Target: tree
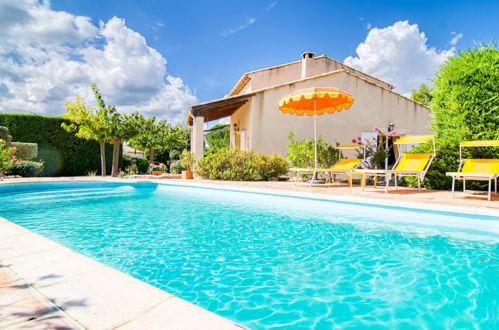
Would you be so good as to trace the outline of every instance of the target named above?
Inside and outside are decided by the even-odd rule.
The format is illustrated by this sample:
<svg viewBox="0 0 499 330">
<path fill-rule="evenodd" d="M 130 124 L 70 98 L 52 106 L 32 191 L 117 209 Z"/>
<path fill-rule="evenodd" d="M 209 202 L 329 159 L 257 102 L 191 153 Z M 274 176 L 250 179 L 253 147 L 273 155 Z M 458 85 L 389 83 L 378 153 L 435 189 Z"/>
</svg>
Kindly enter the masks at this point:
<svg viewBox="0 0 499 330">
<path fill-rule="evenodd" d="M 140 133 L 144 122 L 144 117 L 136 111 L 129 114 L 121 114 L 117 112 L 114 106 L 109 106 L 112 113 L 109 124 L 110 130 L 108 138 L 112 141 L 113 145 L 112 168 L 112 176 L 118 176 L 119 172 L 119 154 L 121 145 L 123 141 L 128 141 L 132 139 Z"/>
<path fill-rule="evenodd" d="M 105 133 L 107 140 L 113 142 L 112 171 L 112 176 L 118 176 L 119 172 L 119 153 L 122 142 L 130 140 L 139 134 L 143 128 L 146 121 L 142 115 L 136 111 L 129 114 L 122 114 L 117 111 L 114 105 L 110 105 L 106 106 L 99 89 L 95 83 L 91 85 L 98 105 L 97 117 L 94 123 L 95 127 L 101 127 Z"/>
<path fill-rule="evenodd" d="M 158 150 L 157 154 L 157 158 L 161 161 L 167 164 L 170 170 L 177 171 L 181 170 L 181 164 L 180 157 L 183 150 L 190 149 L 190 135 L 191 131 L 190 128 L 184 125 L 176 125 L 178 126 L 171 127 L 166 136 L 165 144 Z"/>
<path fill-rule="evenodd" d="M 230 134 L 229 125 L 217 124 L 212 127 L 209 131 L 206 136 L 206 140 L 208 144 L 210 151 L 213 151 L 221 148 L 228 147 L 230 143 Z"/>
<path fill-rule="evenodd" d="M 132 139 L 130 141 L 130 145 L 134 148 L 144 151 L 145 153 L 149 153 L 149 162 L 152 163 L 154 162 L 154 151 L 159 148 L 165 147 L 168 143 L 170 139 L 170 134 L 172 129 L 170 124 L 166 120 L 162 120 L 156 123 L 154 117 L 149 119 L 145 119 L 140 133 Z"/>
<path fill-rule="evenodd" d="M 433 111 L 433 119 L 431 126 L 441 141 L 449 145 L 456 145 L 463 140 L 497 139 L 499 135 L 499 51 L 495 44 L 488 46 L 481 46 L 471 50 L 459 53 L 457 57 L 451 58 L 445 63 L 437 74 L 432 94 L 431 106 Z"/>
<path fill-rule="evenodd" d="M 109 141 L 108 137 L 107 114 L 107 110 L 104 108 L 95 109 L 86 105 L 84 98 L 77 96 L 75 102 L 65 102 L 66 113 L 63 114 L 64 117 L 70 120 L 69 124 L 64 123 L 61 125 L 66 131 L 75 132 L 78 137 L 86 139 L 96 140 L 100 146 L 101 170 L 101 175 L 106 176 L 105 144 Z"/>
<path fill-rule="evenodd" d="M 459 143 L 464 140 L 480 140 L 499 139 L 499 51 L 495 44 L 478 46 L 473 49 L 459 53 L 456 57 L 449 58 L 437 73 L 431 93 L 430 107 L 432 111 L 432 121 L 430 125 L 436 135 L 437 155 L 425 179 L 425 185 L 430 188 L 447 189 L 450 185 L 451 179 L 444 174 L 450 171 L 456 171 L 459 163 Z M 499 151 L 495 148 L 466 148 L 467 157 L 478 158 L 499 158 Z M 424 150 L 424 146 L 415 150 Z"/>
<path fill-rule="evenodd" d="M 416 90 L 412 90 L 411 97 L 414 101 L 421 103 L 425 105 L 429 106 L 430 103 L 432 99 L 431 89 L 425 84 L 424 83 Z"/>
</svg>

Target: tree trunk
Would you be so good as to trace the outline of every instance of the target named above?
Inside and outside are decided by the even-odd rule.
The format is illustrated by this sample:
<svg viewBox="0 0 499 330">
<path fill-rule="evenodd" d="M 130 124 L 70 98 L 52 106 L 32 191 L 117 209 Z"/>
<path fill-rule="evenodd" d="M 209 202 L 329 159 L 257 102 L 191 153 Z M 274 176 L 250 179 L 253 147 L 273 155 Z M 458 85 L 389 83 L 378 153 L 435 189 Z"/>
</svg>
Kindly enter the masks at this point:
<svg viewBox="0 0 499 330">
<path fill-rule="evenodd" d="M 119 175 L 119 154 L 121 143 L 121 139 L 117 139 L 113 140 L 113 148 L 112 167 L 112 176 L 115 177 Z"/>
<path fill-rule="evenodd" d="M 101 176 L 106 176 L 107 169 L 106 168 L 106 161 L 105 146 L 105 142 L 103 141 L 99 141 L 100 149 L 101 170 Z"/>
<path fill-rule="evenodd" d="M 154 149 L 155 148 L 151 147 L 149 149 L 149 161 L 150 163 L 154 163 Z"/>
</svg>

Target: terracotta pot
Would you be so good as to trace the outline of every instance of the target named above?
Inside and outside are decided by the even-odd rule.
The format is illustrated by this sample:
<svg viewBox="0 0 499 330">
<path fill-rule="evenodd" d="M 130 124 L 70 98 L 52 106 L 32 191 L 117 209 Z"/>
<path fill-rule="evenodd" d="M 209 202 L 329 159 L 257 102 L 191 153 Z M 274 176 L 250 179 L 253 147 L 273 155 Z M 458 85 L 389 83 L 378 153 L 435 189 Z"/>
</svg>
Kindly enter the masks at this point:
<svg viewBox="0 0 499 330">
<path fill-rule="evenodd" d="M 157 176 L 161 175 L 162 173 L 163 175 L 163 171 L 152 171 L 151 174 Z"/>
<path fill-rule="evenodd" d="M 182 171 L 182 179 L 193 179 L 193 171 Z"/>
</svg>

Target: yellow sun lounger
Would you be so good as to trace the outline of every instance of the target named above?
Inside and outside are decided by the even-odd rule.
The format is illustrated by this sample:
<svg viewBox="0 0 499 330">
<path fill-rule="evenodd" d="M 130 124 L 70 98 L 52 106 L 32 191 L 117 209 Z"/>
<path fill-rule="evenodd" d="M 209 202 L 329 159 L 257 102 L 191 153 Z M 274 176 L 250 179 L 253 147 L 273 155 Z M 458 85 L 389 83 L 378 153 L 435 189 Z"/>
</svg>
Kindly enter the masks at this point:
<svg viewBox="0 0 499 330">
<path fill-rule="evenodd" d="M 389 192 L 388 191 L 390 179 L 394 176 L 395 187 L 397 188 L 397 181 L 399 177 L 410 176 L 416 177 L 418 181 L 418 188 L 421 189 L 421 183 L 425 176 L 436 154 L 435 149 L 434 135 L 424 135 L 422 136 L 405 136 L 394 142 L 395 145 L 408 144 L 417 144 L 430 142 L 433 139 L 433 153 L 405 153 L 400 156 L 391 170 L 376 170 L 368 169 L 356 170 L 353 174 L 361 174 L 363 177 L 363 188 L 364 188 L 366 176 L 374 176 L 375 178 L 378 176 L 384 176 L 386 180 L 385 193 Z"/>
<path fill-rule="evenodd" d="M 480 197 L 487 198 L 490 202 L 491 198 L 491 188 L 493 180 L 496 186 L 494 190 L 497 195 L 497 180 L 499 176 L 499 159 L 462 159 L 462 147 L 499 147 L 499 140 L 488 140 L 486 141 L 465 141 L 460 144 L 460 163 L 458 172 L 449 172 L 445 174 L 452 177 L 452 196 L 455 197 L 455 180 L 463 180 L 463 194 L 461 195 L 468 196 Z M 486 195 L 466 194 L 466 180 L 471 181 L 488 181 L 488 194 Z"/>
<path fill-rule="evenodd" d="M 321 172 L 335 174 L 347 174 L 351 171 L 355 169 L 362 163 L 363 159 L 354 159 L 344 158 L 335 163 L 331 168 L 325 169 L 301 168 L 291 168 L 290 171 L 297 172 L 297 175 L 304 173 L 314 173 Z M 335 147 L 338 149 L 350 149 L 363 148 L 365 145 L 344 145 L 346 146 L 341 146 Z"/>
</svg>

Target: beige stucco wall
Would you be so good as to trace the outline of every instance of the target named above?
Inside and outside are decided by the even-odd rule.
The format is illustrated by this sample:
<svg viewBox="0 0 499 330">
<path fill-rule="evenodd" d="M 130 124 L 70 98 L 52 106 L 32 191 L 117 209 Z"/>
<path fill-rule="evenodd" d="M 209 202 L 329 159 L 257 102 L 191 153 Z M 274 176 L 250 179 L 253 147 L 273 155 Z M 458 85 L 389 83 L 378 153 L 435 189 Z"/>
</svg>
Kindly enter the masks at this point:
<svg viewBox="0 0 499 330">
<path fill-rule="evenodd" d="M 245 107 L 234 114 L 232 120 L 238 120 L 242 123 L 253 123 L 247 127 L 249 146 L 253 151 L 267 154 L 276 153 L 284 155 L 287 151 L 289 131 L 294 131 L 298 139 L 313 138 L 313 118 L 306 116 L 300 117 L 282 114 L 277 108 L 278 101 L 284 96 L 297 89 L 312 87 L 335 87 L 350 93 L 356 101 L 350 109 L 330 115 L 327 114 L 318 118 L 318 134 L 330 143 L 348 144 L 363 131 L 371 131 L 374 126 L 386 129 L 390 122 L 395 123 L 395 130 L 416 134 L 426 134 L 431 133 L 428 127 L 430 116 L 429 110 L 425 107 L 390 91 L 350 75 L 344 71 L 339 73 L 314 79 L 307 80 L 258 93 L 252 99 Z"/>
<path fill-rule="evenodd" d="M 252 101 L 246 103 L 235 113 L 231 116 L 230 125 L 230 131 L 231 137 L 234 136 L 234 124 L 236 123 L 239 128 L 239 132 L 246 130 L 246 136 L 245 140 L 240 142 L 245 144 L 249 150 L 251 147 L 251 119 L 250 112 L 251 114 Z"/>
</svg>

